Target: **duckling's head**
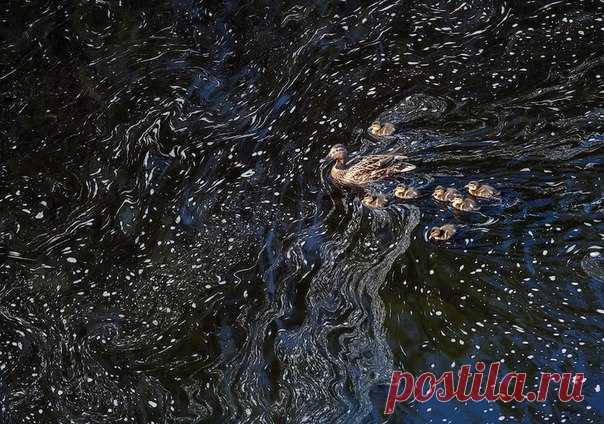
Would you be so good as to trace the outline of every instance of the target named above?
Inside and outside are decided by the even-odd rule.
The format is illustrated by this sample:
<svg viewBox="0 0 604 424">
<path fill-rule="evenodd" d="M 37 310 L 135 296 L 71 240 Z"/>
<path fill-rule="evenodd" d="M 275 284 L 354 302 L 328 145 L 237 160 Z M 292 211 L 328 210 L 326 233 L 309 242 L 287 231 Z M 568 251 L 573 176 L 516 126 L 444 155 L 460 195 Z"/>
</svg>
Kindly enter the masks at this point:
<svg viewBox="0 0 604 424">
<path fill-rule="evenodd" d="M 458 195 L 451 200 L 451 203 L 453 207 L 457 207 L 463 205 L 464 201 L 463 197 L 462 197 Z"/>
<path fill-rule="evenodd" d="M 372 134 L 376 134 L 381 128 L 381 125 L 379 121 L 374 121 L 369 128 L 369 130 Z"/>
<path fill-rule="evenodd" d="M 374 208 L 382 208 L 384 207 L 389 203 L 384 195 L 380 193 L 376 194 L 366 193 L 362 200 L 362 203 L 369 207 Z"/>
<path fill-rule="evenodd" d="M 433 227 L 430 231 L 429 235 L 429 239 L 438 239 L 442 237 L 444 231 L 439 227 Z"/>
<path fill-rule="evenodd" d="M 471 181 L 466 185 L 466 189 L 467 187 L 469 191 L 473 191 L 478 189 L 479 187 L 479 183 L 476 181 Z"/>
<path fill-rule="evenodd" d="M 374 194 L 366 193 L 368 194 L 365 194 L 362 200 L 363 203 L 368 204 L 372 203 L 376 200 L 376 196 L 372 195 Z"/>
<path fill-rule="evenodd" d="M 405 185 L 400 185 L 396 187 L 394 191 L 395 196 L 399 197 L 403 197 L 406 193 L 407 189 L 407 186 Z"/>
<path fill-rule="evenodd" d="M 342 144 L 337 144 L 333 146 L 332 146 L 327 156 L 328 159 L 337 161 L 338 162 L 345 162 L 347 158 L 347 154 L 348 154 L 346 147 Z"/>
<path fill-rule="evenodd" d="M 434 195 L 438 196 L 440 195 L 444 195 L 446 191 L 444 187 L 439 185 L 440 186 L 435 187 L 434 191 Z"/>
</svg>

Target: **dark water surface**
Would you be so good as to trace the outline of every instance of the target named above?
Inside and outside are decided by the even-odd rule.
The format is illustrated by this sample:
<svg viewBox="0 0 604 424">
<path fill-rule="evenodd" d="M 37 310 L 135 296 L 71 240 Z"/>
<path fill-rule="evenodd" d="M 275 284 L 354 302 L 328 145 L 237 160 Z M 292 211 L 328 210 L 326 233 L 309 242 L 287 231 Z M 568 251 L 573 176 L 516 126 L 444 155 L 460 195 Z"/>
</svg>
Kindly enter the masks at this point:
<svg viewBox="0 0 604 424">
<path fill-rule="evenodd" d="M 603 151 L 604 133 L 604 3 L 600 1 L 306 1 L 9 1 L 1 5 L 0 94 L 0 422 L 15 423 L 428 423 L 538 422 L 599 423 L 604 422 L 604 251 Z M 439 373 L 478 361 L 501 361 L 505 370 L 528 371 L 532 385 L 539 371 L 586 372 L 585 402 L 564 404 L 551 396 L 547 403 L 410 403 L 399 405 L 393 418 L 381 415 L 391 370 Z M 427 197 L 377 210 L 364 208 L 355 193 L 337 190 L 328 179 L 328 164 L 318 162 L 332 144 L 345 143 L 353 155 L 393 151 L 406 153 L 418 168 L 406 177 L 426 194 L 437 184 L 462 186 L 474 178 L 489 182 L 503 192 L 502 202 L 484 203 L 479 213 L 459 214 Z M 425 240 L 428 227 L 446 222 L 460 224 L 457 238 L 440 246 Z M 397 124 L 395 137 L 374 141 L 364 131 L 378 116 Z"/>
</svg>

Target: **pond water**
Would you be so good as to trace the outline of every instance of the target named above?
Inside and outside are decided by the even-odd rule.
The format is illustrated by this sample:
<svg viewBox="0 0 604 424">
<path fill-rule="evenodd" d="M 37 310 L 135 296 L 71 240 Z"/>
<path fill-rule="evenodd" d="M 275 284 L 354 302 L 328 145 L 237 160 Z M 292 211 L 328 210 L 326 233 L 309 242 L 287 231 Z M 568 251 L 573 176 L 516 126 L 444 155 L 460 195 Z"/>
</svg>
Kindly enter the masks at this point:
<svg viewBox="0 0 604 424">
<path fill-rule="evenodd" d="M 604 210 L 602 172 L 604 165 L 604 4 L 600 1 L 306 1 L 172 1 L 8 2 L 1 10 L 0 84 L 0 421 L 10 423 L 249 423 L 604 422 L 604 290 Z M 545 403 L 406 402 L 391 416 L 382 415 L 392 369 L 440 373 L 480 361 L 501 361 L 503 369 L 528 372 L 532 386 L 540 372 L 585 372 L 584 402 L 562 403 L 552 396 Z M 424 197 L 375 210 L 363 207 L 356 192 L 335 187 L 329 177 L 330 163 L 320 161 L 335 143 L 345 143 L 353 157 L 390 152 L 405 154 L 418 169 L 398 179 L 416 186 Z M 462 189 L 471 179 L 487 182 L 502 192 L 501 201 L 483 202 L 477 213 L 458 213 L 428 195 L 437 184 Z M 449 222 L 458 225 L 457 236 L 445 243 L 432 243 L 425 237 L 430 227 Z M 370 138 L 366 130 L 375 119 L 394 123 L 397 130 L 392 137 Z M 390 193 L 397 179 L 375 188 Z"/>
</svg>

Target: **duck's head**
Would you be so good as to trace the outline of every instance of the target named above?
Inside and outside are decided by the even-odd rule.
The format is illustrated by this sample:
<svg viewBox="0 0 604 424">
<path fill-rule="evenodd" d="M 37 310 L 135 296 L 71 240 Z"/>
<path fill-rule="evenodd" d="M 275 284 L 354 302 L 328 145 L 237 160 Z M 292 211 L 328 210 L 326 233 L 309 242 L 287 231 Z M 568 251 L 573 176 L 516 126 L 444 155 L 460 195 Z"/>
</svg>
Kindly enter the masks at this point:
<svg viewBox="0 0 604 424">
<path fill-rule="evenodd" d="M 465 187 L 470 191 L 474 191 L 478 189 L 479 187 L 479 183 L 476 181 L 470 181 Z"/>
<path fill-rule="evenodd" d="M 337 145 L 332 146 L 326 158 L 330 160 L 334 160 L 338 162 L 346 162 L 348 153 L 346 147 L 342 144 L 335 144 Z"/>
</svg>

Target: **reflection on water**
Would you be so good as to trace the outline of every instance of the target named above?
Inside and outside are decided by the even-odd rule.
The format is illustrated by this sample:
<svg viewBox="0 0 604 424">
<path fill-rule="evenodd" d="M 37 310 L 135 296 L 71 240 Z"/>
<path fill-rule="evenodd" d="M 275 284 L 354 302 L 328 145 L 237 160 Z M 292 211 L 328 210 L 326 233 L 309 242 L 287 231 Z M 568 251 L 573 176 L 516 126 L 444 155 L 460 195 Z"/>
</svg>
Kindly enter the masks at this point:
<svg viewBox="0 0 604 424">
<path fill-rule="evenodd" d="M 10 3 L 2 12 L 0 146 L 0 412 L 3 422 L 250 422 L 381 422 L 387 383 L 392 369 L 442 372 L 466 363 L 499 361 L 509 370 L 586 372 L 585 402 L 572 404 L 432 403 L 400 405 L 389 422 L 601 422 L 604 416 L 601 399 L 604 310 L 602 248 L 604 210 L 602 180 L 604 128 L 603 3 L 595 1 L 466 1 L 290 2 L 228 1 Z M 363 207 L 356 193 L 335 189 L 320 158 L 337 142 L 347 145 L 352 155 L 401 152 L 419 167 L 402 179 L 428 194 L 436 184 L 461 188 L 471 180 L 486 181 L 502 191 L 502 201 L 484 203 L 479 213 L 461 214 L 427 197 L 374 210 Z M 442 245 L 426 242 L 427 229 L 447 222 L 460 226 L 454 239 Z M 370 138 L 365 130 L 375 119 L 394 123 L 398 130 L 392 137 Z M 380 185 L 390 191 L 395 181 Z"/>
</svg>

